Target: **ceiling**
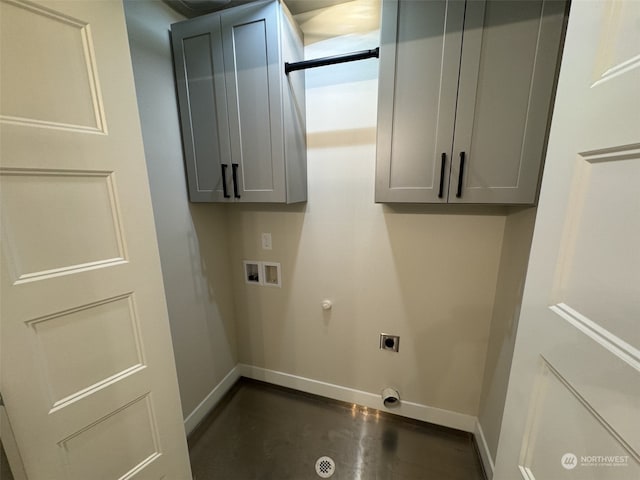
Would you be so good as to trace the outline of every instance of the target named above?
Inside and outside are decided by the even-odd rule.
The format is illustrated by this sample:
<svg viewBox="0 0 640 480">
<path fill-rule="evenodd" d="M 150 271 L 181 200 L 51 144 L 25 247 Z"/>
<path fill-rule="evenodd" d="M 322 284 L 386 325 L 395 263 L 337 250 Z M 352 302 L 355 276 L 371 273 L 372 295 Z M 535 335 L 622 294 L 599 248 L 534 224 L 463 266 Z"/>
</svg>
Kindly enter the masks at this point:
<svg viewBox="0 0 640 480">
<path fill-rule="evenodd" d="M 287 6 L 293 15 L 296 15 L 314 10 L 316 10 L 352 1 L 353 0 L 284 0 L 284 2 Z"/>
<path fill-rule="evenodd" d="M 163 0 L 169 5 L 180 13 L 190 18 L 200 15 L 250 2 L 251 0 Z M 353 1 L 354 0 L 283 0 L 293 15 L 297 15 L 303 13 Z"/>
<path fill-rule="evenodd" d="M 308 45 L 334 37 L 358 33 L 361 34 L 378 30 L 380 24 L 381 0 L 283 0 L 295 17 L 295 21 L 304 33 L 304 44 Z M 256 0 L 162 0 L 175 10 L 189 18 L 247 3 Z"/>
<path fill-rule="evenodd" d="M 295 19 L 304 34 L 305 46 L 321 41 L 336 37 L 356 34 L 361 36 L 370 34 L 379 30 L 380 24 L 381 0 L 352 0 L 347 2 L 334 2 L 332 8 L 317 9 L 297 14 Z M 297 0 L 304 4 L 309 0 Z M 372 48 L 363 46 L 363 48 Z"/>
</svg>

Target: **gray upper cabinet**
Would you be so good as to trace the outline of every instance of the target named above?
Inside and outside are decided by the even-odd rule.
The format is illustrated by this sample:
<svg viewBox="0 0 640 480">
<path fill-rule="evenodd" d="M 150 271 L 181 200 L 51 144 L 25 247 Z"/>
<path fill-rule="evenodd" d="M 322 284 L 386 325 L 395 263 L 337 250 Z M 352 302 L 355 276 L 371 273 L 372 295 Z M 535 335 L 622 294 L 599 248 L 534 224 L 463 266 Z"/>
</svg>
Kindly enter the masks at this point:
<svg viewBox="0 0 640 480">
<path fill-rule="evenodd" d="M 172 38 L 185 158 L 190 199 L 195 202 L 246 202 L 291 203 L 307 201 L 305 120 L 305 95 L 304 72 L 284 73 L 284 63 L 303 60 L 302 35 L 284 5 L 277 0 L 249 4 L 199 17 L 172 25 Z"/>
<path fill-rule="evenodd" d="M 383 1 L 380 61 L 376 179 L 376 202 L 436 202 L 447 197 L 448 182 L 442 182 L 442 194 L 440 188 L 441 153 L 445 153 L 447 166 L 454 132 L 456 101 L 464 16 L 464 1 L 388 1 Z"/>
<path fill-rule="evenodd" d="M 191 201 L 223 201 L 229 190 L 222 180 L 224 169 L 227 176 L 231 155 L 227 109 L 223 53 L 220 47 L 222 38 L 219 18 L 200 17 L 189 21 L 172 25 L 172 35 L 179 105 L 189 192 Z"/>
<path fill-rule="evenodd" d="M 436 1 L 384 0 L 381 39 L 376 176 L 376 202 L 518 204 L 534 204 L 536 199 L 552 102 L 564 22 L 565 2 L 540 0 Z"/>
</svg>

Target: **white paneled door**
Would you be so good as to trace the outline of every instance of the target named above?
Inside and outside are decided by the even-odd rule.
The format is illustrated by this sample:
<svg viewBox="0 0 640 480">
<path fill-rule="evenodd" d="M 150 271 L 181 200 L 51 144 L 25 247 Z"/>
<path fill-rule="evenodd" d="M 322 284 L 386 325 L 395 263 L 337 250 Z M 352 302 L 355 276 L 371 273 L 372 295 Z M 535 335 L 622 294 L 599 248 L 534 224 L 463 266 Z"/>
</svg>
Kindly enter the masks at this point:
<svg viewBox="0 0 640 480">
<path fill-rule="evenodd" d="M 1 275 L 1 389 L 18 452 L 13 461 L 21 461 L 29 479 L 153 479 L 186 480 L 191 478 L 158 254 L 122 4 L 118 1 L 44 1 L 0 0 L 1 80 L 0 111 L 1 145 L 0 191 L 2 256 Z"/>
<path fill-rule="evenodd" d="M 640 1 L 573 1 L 571 9 L 537 219 L 495 469 L 495 480 L 522 479 L 530 480 L 594 479 L 637 480 L 640 476 Z"/>
</svg>

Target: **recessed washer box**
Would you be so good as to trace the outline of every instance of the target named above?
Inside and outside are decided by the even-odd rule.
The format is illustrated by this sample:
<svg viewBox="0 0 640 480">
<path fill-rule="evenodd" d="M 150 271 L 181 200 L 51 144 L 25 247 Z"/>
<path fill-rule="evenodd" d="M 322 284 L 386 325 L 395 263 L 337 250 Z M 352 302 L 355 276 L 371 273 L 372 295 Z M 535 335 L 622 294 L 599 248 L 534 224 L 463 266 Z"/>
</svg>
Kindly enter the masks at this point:
<svg viewBox="0 0 640 480">
<path fill-rule="evenodd" d="M 262 284 L 266 286 L 281 287 L 281 267 L 280 263 L 272 262 L 262 262 Z"/>
<path fill-rule="evenodd" d="M 244 275 L 245 283 L 250 284 L 258 285 L 262 285 L 262 270 L 260 262 L 256 261 L 245 260 L 243 263 Z"/>
<path fill-rule="evenodd" d="M 281 264 L 277 262 L 244 260 L 243 263 L 243 272 L 245 283 L 254 285 L 276 287 L 280 288 L 282 285 Z"/>
</svg>

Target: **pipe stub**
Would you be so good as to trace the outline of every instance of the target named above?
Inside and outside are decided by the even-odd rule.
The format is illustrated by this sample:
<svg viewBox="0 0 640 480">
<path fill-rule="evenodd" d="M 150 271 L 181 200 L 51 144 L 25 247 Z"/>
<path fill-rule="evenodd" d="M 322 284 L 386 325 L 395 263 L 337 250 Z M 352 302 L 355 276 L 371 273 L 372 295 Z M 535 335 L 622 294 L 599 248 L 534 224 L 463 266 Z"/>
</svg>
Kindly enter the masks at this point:
<svg viewBox="0 0 640 480">
<path fill-rule="evenodd" d="M 400 397 L 398 391 L 392 388 L 388 387 L 382 391 L 382 397 L 383 403 L 386 408 L 392 408 L 398 406 L 400 402 Z"/>
</svg>

